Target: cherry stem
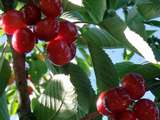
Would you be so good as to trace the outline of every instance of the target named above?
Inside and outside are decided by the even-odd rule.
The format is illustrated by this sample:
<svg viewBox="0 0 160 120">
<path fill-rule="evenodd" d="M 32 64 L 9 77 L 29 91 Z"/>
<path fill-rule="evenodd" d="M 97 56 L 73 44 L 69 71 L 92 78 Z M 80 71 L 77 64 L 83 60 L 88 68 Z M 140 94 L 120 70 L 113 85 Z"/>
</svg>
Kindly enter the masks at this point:
<svg viewBox="0 0 160 120">
<path fill-rule="evenodd" d="M 101 115 L 96 111 L 97 112 L 90 113 L 84 117 L 80 119 L 83 120 L 92 120 Z"/>
</svg>

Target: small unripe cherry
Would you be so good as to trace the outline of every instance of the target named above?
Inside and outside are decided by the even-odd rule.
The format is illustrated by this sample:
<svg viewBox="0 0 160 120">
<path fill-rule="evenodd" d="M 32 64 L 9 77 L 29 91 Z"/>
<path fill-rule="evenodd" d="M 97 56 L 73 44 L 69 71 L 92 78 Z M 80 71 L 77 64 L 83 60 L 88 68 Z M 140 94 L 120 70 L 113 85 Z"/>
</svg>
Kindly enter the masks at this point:
<svg viewBox="0 0 160 120">
<path fill-rule="evenodd" d="M 75 25 L 72 23 L 68 21 L 64 20 L 60 22 L 60 29 L 57 37 L 60 39 L 64 40 L 69 44 L 70 44 L 76 40 L 78 35 L 77 29 Z"/>
<path fill-rule="evenodd" d="M 49 42 L 47 48 L 48 56 L 49 58 L 54 64 L 59 65 L 64 65 L 70 62 L 72 54 L 71 55 L 71 51 L 70 48 L 66 42 L 67 41 L 65 41 L 58 39 L 54 39 L 50 41 Z"/>
<path fill-rule="evenodd" d="M 44 14 L 48 17 L 55 17 L 60 16 L 63 10 L 62 3 L 61 5 L 61 0 L 40 0 L 40 4 L 39 2 L 40 6 L 40 7 Z"/>
<path fill-rule="evenodd" d="M 41 13 L 40 8 L 38 8 L 35 4 L 31 2 L 32 3 L 28 3 L 22 10 L 22 13 L 27 24 L 30 25 L 36 24 L 41 18 Z"/>
<path fill-rule="evenodd" d="M 123 77 L 122 86 L 123 87 L 126 89 L 132 99 L 137 100 L 141 98 L 145 93 L 146 90 L 145 81 L 142 75 L 141 75 L 137 73 L 129 73 L 127 74 Z"/>
<path fill-rule="evenodd" d="M 123 111 L 117 114 L 116 116 L 116 120 L 138 120 L 134 112 L 132 111 L 127 110 Z"/>
<path fill-rule="evenodd" d="M 98 98 L 96 103 L 97 109 L 98 112 L 102 115 L 106 115 L 107 116 L 111 114 L 111 113 L 106 106 L 106 102 L 105 104 L 106 101 L 105 100 L 107 96 L 107 92 L 103 91 L 104 92 L 101 92 Z"/>
<path fill-rule="evenodd" d="M 40 39 L 41 40 L 48 41 L 52 39 L 58 34 L 59 30 L 59 23 L 57 19 L 55 18 L 46 18 L 42 20 L 37 23 L 34 29 L 34 31 L 36 35 L 36 37 Z"/>
<path fill-rule="evenodd" d="M 21 54 L 30 52 L 34 47 L 35 42 L 35 38 L 34 34 L 30 29 L 26 28 L 20 28 L 22 29 L 17 29 L 14 33 L 12 39 L 12 46 L 15 51 Z"/>
<path fill-rule="evenodd" d="M 116 113 L 123 111 L 127 109 L 129 105 L 132 101 L 129 95 L 124 88 L 120 87 L 118 87 L 116 88 L 111 89 L 107 92 L 107 96 L 106 103 L 108 107 L 111 112 Z"/>
<path fill-rule="evenodd" d="M 134 109 L 134 110 L 138 119 L 141 120 L 159 120 L 160 119 L 159 116 L 159 111 L 157 107 L 154 102 L 150 101 L 152 100 L 145 99 L 141 99 L 135 104 Z"/>
<path fill-rule="evenodd" d="M 1 23 L 2 27 L 2 28 L 6 34 L 11 35 L 13 34 L 15 30 L 26 27 L 26 26 L 22 13 L 18 11 L 14 10 L 10 10 L 8 11 L 2 15 Z"/>
</svg>

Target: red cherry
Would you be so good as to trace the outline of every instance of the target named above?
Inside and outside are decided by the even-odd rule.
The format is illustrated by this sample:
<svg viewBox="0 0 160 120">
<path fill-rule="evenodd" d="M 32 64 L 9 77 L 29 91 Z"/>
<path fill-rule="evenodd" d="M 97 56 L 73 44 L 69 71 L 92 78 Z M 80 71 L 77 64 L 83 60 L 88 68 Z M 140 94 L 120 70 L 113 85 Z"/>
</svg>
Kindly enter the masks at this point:
<svg viewBox="0 0 160 120">
<path fill-rule="evenodd" d="M 116 120 L 137 120 L 135 113 L 131 111 L 127 110 L 126 110 L 122 112 L 117 114 L 116 116 Z"/>
<path fill-rule="evenodd" d="M 1 23 L 2 27 L 2 28 L 6 34 L 7 33 L 8 35 L 12 35 L 14 32 L 14 31 L 20 28 L 26 27 L 26 25 L 22 15 L 21 12 L 14 10 L 10 10 L 8 11 L 2 15 Z"/>
<path fill-rule="evenodd" d="M 159 116 L 159 111 L 155 104 L 150 100 L 146 99 L 141 99 L 135 104 L 134 108 L 136 115 L 137 116 L 139 120 L 159 120 L 160 119 Z"/>
<path fill-rule="evenodd" d="M 75 57 L 76 53 L 76 47 L 75 43 L 71 43 L 69 46 L 71 51 L 71 59 L 69 60 L 71 60 Z"/>
<path fill-rule="evenodd" d="M 15 51 L 18 51 L 16 52 L 23 54 L 21 53 L 26 53 L 31 51 L 33 49 L 35 42 L 35 37 L 31 30 L 27 28 L 22 28 L 17 30 L 16 30 L 13 35 L 12 40 L 12 45 Z"/>
<path fill-rule="evenodd" d="M 61 21 L 60 24 L 60 29 L 57 37 L 60 39 L 67 41 L 68 44 L 70 44 L 75 41 L 78 35 L 77 29 L 75 25 L 72 23 L 68 21 L 64 20 L 65 21 Z"/>
<path fill-rule="evenodd" d="M 65 41 L 57 39 L 54 39 L 52 40 L 48 43 L 47 49 L 48 53 L 49 60 L 50 59 L 54 64 L 59 65 L 64 65 L 70 62 L 72 54 L 71 55 L 71 50 L 67 43 Z"/>
<path fill-rule="evenodd" d="M 26 22 L 28 25 L 32 25 L 39 21 L 41 17 L 41 13 L 40 10 L 36 5 L 32 3 L 28 3 L 23 9 L 22 12 Z"/>
<path fill-rule="evenodd" d="M 101 92 L 98 98 L 96 103 L 97 109 L 98 112 L 102 115 L 107 115 L 107 116 L 111 114 L 111 112 L 107 109 L 105 101 L 107 94 L 107 92 Z"/>
<path fill-rule="evenodd" d="M 126 89 L 132 99 L 137 100 L 141 98 L 145 93 L 146 90 L 144 89 L 146 89 L 145 84 L 144 78 L 139 74 L 137 73 L 130 73 L 126 75 L 125 75 L 122 82 L 122 86 Z"/>
<path fill-rule="evenodd" d="M 131 102 L 132 102 L 130 97 L 127 92 L 126 92 L 124 88 L 120 87 L 118 87 L 116 88 L 111 89 L 107 92 L 107 96 L 106 103 L 108 107 L 111 112 L 115 113 L 123 111 L 128 107 Z"/>
<path fill-rule="evenodd" d="M 61 2 L 61 0 L 40 0 L 40 7 L 41 9 L 47 17 L 55 17 L 60 16 L 63 10 Z"/>
<path fill-rule="evenodd" d="M 59 23 L 57 19 L 55 18 L 46 18 L 43 20 L 39 21 L 36 25 L 34 29 L 36 36 L 41 40 L 49 41 L 49 40 L 53 38 L 58 34 L 59 30 Z"/>
</svg>

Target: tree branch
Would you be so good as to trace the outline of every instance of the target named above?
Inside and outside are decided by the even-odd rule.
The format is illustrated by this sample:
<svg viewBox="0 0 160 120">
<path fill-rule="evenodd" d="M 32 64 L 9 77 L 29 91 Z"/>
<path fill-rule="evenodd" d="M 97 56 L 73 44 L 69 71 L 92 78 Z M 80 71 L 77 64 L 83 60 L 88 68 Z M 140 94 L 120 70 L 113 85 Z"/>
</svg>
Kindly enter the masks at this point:
<svg viewBox="0 0 160 120">
<path fill-rule="evenodd" d="M 25 54 L 20 54 L 16 52 L 13 48 L 11 44 L 11 39 L 10 41 L 11 37 L 9 35 L 8 37 L 10 42 L 11 50 L 12 48 L 13 60 L 13 65 L 16 78 L 16 84 L 19 94 L 20 105 L 19 108 L 19 114 L 20 120 L 31 120 L 31 116 L 32 114 L 31 115 L 30 102 L 29 95 L 27 91 L 27 82 L 26 77 L 25 62 Z"/>
<path fill-rule="evenodd" d="M 97 117 L 101 115 L 96 111 L 96 112 L 91 113 L 80 119 L 83 120 L 93 120 Z"/>
</svg>

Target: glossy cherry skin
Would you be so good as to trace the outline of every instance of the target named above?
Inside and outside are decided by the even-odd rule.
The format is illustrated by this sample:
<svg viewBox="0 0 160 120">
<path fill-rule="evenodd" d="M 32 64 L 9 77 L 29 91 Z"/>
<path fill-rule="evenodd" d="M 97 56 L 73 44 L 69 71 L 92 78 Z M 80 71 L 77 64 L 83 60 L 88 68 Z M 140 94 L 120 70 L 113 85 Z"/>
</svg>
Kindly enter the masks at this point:
<svg viewBox="0 0 160 120">
<path fill-rule="evenodd" d="M 72 23 L 68 21 L 64 20 L 60 22 L 60 29 L 57 37 L 60 39 L 67 41 L 68 44 L 70 44 L 75 41 L 78 35 L 77 29 L 75 25 Z"/>
<path fill-rule="evenodd" d="M 107 95 L 107 92 L 103 91 L 104 92 L 101 92 L 98 98 L 96 103 L 97 109 L 97 110 L 99 113 L 99 114 L 108 116 L 108 115 L 112 114 L 111 113 L 106 106 L 105 100 Z"/>
<path fill-rule="evenodd" d="M 132 99 L 137 100 L 141 98 L 145 93 L 146 89 L 145 82 L 144 78 L 142 77 L 143 76 L 137 73 L 130 73 L 126 75 L 125 75 L 122 82 L 122 86 L 126 89 Z"/>
<path fill-rule="evenodd" d="M 63 10 L 61 2 L 61 0 L 40 0 L 40 7 L 44 14 L 48 17 L 55 17 L 60 16 Z"/>
<path fill-rule="evenodd" d="M 59 30 L 59 23 L 57 19 L 55 18 L 46 18 L 42 20 L 37 23 L 34 29 L 34 31 L 36 35 L 36 37 L 40 39 L 41 40 L 48 41 L 52 39 L 58 34 Z"/>
<path fill-rule="evenodd" d="M 22 13 L 27 24 L 30 25 L 36 24 L 39 20 L 40 22 L 41 16 L 40 8 L 39 8 L 33 3 L 29 3 L 22 9 Z"/>
<path fill-rule="evenodd" d="M 155 104 L 150 100 L 146 99 L 140 99 L 136 104 L 135 103 L 134 110 L 138 119 L 141 120 L 159 120 L 160 119 L 159 116 L 159 111 Z"/>
<path fill-rule="evenodd" d="M 21 54 L 30 52 L 34 47 L 35 42 L 35 38 L 34 34 L 30 29 L 26 28 L 22 28 L 17 30 L 16 30 L 13 35 L 12 40 L 12 46 L 16 52 L 20 53 Z"/>
<path fill-rule="evenodd" d="M 69 45 L 71 52 L 71 59 L 69 60 L 71 60 L 75 57 L 76 53 L 76 47 L 75 43 L 73 43 L 69 44 Z"/>
<path fill-rule="evenodd" d="M 14 10 L 10 10 L 8 11 L 2 15 L 1 23 L 2 27 L 2 28 L 6 34 L 11 35 L 13 34 L 15 30 L 26 27 L 26 25 L 23 17 L 21 13 L 21 12 Z"/>
<path fill-rule="evenodd" d="M 126 111 L 121 112 L 116 115 L 116 120 L 138 120 L 134 112 L 128 110 L 124 110 Z"/>
<path fill-rule="evenodd" d="M 123 111 L 127 108 L 128 108 L 129 105 L 132 101 L 129 95 L 124 88 L 120 87 L 115 88 L 111 89 L 107 92 L 107 96 L 106 103 L 108 107 L 111 112 L 115 113 Z"/>
<path fill-rule="evenodd" d="M 70 62 L 72 56 L 70 47 L 67 45 L 69 44 L 65 43 L 67 42 L 59 39 L 55 39 L 51 40 L 48 44 L 47 49 L 49 59 L 54 63 L 54 64 L 59 65 L 61 66 L 66 64 Z"/>
</svg>

